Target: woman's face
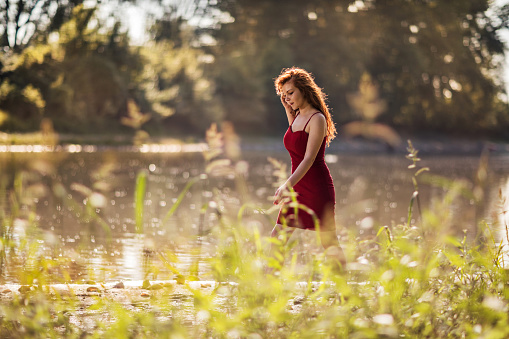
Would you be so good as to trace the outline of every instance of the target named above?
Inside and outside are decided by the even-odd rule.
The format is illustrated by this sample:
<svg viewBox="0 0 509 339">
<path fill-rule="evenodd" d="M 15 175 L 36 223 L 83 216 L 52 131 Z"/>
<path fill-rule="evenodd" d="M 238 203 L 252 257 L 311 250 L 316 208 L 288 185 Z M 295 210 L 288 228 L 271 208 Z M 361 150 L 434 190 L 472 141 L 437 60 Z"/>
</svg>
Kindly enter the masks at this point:
<svg viewBox="0 0 509 339">
<path fill-rule="evenodd" d="M 294 111 L 301 108 L 305 107 L 307 103 L 302 93 L 298 88 L 294 86 L 293 81 L 289 81 L 282 86 L 282 92 L 283 98 L 291 107 Z"/>
</svg>

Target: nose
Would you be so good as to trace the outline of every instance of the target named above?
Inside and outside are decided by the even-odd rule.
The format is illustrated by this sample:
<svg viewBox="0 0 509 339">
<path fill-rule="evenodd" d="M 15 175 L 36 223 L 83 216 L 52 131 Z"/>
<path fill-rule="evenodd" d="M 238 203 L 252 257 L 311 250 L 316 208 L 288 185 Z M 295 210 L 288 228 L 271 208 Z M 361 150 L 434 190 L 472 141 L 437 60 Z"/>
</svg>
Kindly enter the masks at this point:
<svg viewBox="0 0 509 339">
<path fill-rule="evenodd" d="M 285 96 L 285 101 L 287 101 L 287 103 L 290 99 L 288 95 Z"/>
</svg>

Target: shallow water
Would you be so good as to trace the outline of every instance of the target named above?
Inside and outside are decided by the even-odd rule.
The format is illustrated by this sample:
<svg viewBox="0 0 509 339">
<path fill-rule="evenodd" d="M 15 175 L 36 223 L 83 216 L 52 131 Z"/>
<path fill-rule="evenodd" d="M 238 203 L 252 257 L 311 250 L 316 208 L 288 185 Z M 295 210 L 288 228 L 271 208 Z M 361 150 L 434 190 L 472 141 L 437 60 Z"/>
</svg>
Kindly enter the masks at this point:
<svg viewBox="0 0 509 339">
<path fill-rule="evenodd" d="M 193 261 L 215 255 L 212 237 L 205 236 L 218 227 L 219 215 L 235 222 L 239 208 L 246 203 L 251 204 L 242 221 L 245 226 L 258 228 L 262 235 L 268 236 L 277 214 L 276 210 L 264 215 L 272 206 L 271 199 L 279 179 L 274 175 L 275 167 L 267 158 L 275 158 L 290 167 L 287 152 L 278 148 L 271 151 L 244 151 L 237 162 L 203 176 L 207 164 L 201 152 L 153 152 L 111 151 L 28 153 L 20 152 L 0 153 L 1 173 L 12 180 L 16 174 L 25 171 L 33 176 L 34 196 L 37 200 L 38 228 L 43 231 L 41 236 L 43 249 L 51 256 L 72 258 L 74 264 L 67 268 L 73 280 L 94 279 L 103 281 L 122 280 L 139 280 L 148 277 L 162 279 L 172 277 L 173 273 L 155 264 L 161 261 L 161 254 L 178 269 L 185 272 Z M 400 154 L 352 155 L 329 152 L 326 159 L 336 186 L 336 224 L 340 233 L 347 231 L 362 237 L 374 236 L 380 226 L 403 223 L 407 221 L 409 204 L 413 191 L 412 176 L 415 171 L 407 168 L 411 162 Z M 466 229 L 471 239 L 477 234 L 476 220 L 486 219 L 490 225 L 505 224 L 505 207 L 498 194 L 509 195 L 509 155 L 496 155 L 489 158 L 485 179 L 476 191 L 483 193 L 481 204 L 476 204 L 472 195 L 459 199 L 449 206 L 453 217 L 450 232 L 460 234 Z M 429 167 L 431 174 L 455 180 L 464 180 L 467 186 L 474 190 L 480 160 L 478 156 L 423 156 L 419 166 Z M 442 184 L 429 184 L 431 177 L 419 176 L 420 203 L 422 211 L 442 200 L 446 191 Z M 60 182 L 67 191 L 67 196 L 83 208 L 94 192 L 98 207 L 94 210 L 108 225 L 109 231 L 55 194 L 55 187 Z M 135 202 L 135 186 L 137 174 L 146 170 L 147 177 L 142 230 L 136 229 Z M 166 215 L 188 182 L 202 176 L 188 191 L 174 214 L 165 220 Z M 17 219 L 14 229 L 15 238 L 30 232 L 26 222 Z M 418 226 L 420 215 L 415 205 L 413 217 Z M 201 262 L 200 274 L 206 277 L 208 268 Z M 243 175 L 235 177 L 233 168 Z"/>
</svg>

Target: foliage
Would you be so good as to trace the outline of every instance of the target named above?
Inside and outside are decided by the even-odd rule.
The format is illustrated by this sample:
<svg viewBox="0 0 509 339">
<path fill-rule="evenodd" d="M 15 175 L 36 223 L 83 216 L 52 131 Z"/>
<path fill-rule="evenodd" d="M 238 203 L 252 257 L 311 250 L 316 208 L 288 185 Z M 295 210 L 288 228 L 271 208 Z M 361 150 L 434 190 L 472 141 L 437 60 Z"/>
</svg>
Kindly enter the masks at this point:
<svg viewBox="0 0 509 339">
<path fill-rule="evenodd" d="M 43 41 L 48 38 L 49 34 L 57 30 L 72 17 L 73 9 L 84 2 L 81 0 L 59 1 L 49 0 L 38 1 L 30 0 L 5 0 L 0 3 L 0 35 L 0 47 L 5 51 L 11 49 L 18 52 L 29 46 L 32 40 L 38 40 Z"/>
<path fill-rule="evenodd" d="M 147 132 L 201 135 L 211 122 L 230 121 L 243 133 L 275 133 L 284 130 L 285 122 L 272 82 L 282 68 L 297 65 L 310 70 L 328 94 L 335 122 L 352 130 L 368 129 L 371 134 L 395 135 L 391 128 L 412 132 L 436 132 L 486 136 L 506 136 L 509 119 L 499 68 L 504 49 L 498 32 L 508 26 L 509 6 L 498 7 L 487 0 L 465 1 L 377 1 L 321 0 L 310 3 L 306 1 L 230 0 L 201 2 L 188 0 L 167 3 L 156 0 L 150 3 L 156 9 L 149 13 L 147 33 L 151 40 L 142 46 L 133 46 L 118 14 L 103 15 L 106 6 L 122 6 L 126 1 L 106 2 L 46 1 L 5 1 L 1 3 L 0 32 L 5 54 L 0 56 L 0 121 L 4 130 L 11 132 L 35 131 L 43 118 L 51 118 L 58 132 L 130 132 L 123 122 L 137 114 L 151 120 L 135 128 L 139 140 L 148 138 Z M 350 100 L 363 85 L 367 76 L 377 90 L 384 109 L 367 125 L 358 119 L 366 116 Z M 136 1 L 127 1 L 133 5 L 142 5 Z"/>
<path fill-rule="evenodd" d="M 158 31 L 156 42 L 142 47 L 132 46 L 117 16 L 113 17 L 114 25 L 98 17 L 99 7 L 86 8 L 77 4 L 69 18 L 53 32 L 50 40 L 26 47 L 18 53 L 7 53 L 2 58 L 3 68 L 0 74 L 0 105 L 2 112 L 2 127 L 7 131 L 32 131 L 37 129 L 43 118 L 50 118 L 59 132 L 113 131 L 128 131 L 123 125 L 135 128 L 140 133 L 141 125 L 151 119 L 145 127 L 161 133 L 164 127 L 177 131 L 183 128 L 188 131 L 203 132 L 212 121 L 219 121 L 222 106 L 213 97 L 213 85 L 203 74 L 202 52 L 190 46 L 193 30 L 186 29 L 183 18 L 172 18 L 171 24 L 179 24 L 179 30 L 170 37 L 166 36 L 166 31 L 155 26 L 154 31 Z"/>
<path fill-rule="evenodd" d="M 213 97 L 214 85 L 205 75 L 200 57 L 203 53 L 185 44 L 176 49 L 173 42 L 163 40 L 158 42 L 147 44 L 141 48 L 140 53 L 145 63 L 140 79 L 140 91 L 144 98 L 141 108 L 146 111 L 153 113 L 152 129 L 165 127 L 174 133 L 180 130 L 202 134 L 210 124 L 221 120 L 221 104 Z"/>
<path fill-rule="evenodd" d="M 387 110 L 379 117 L 378 121 L 406 131 L 433 131 L 467 133 L 505 133 L 501 127 L 507 120 L 507 109 L 501 109 L 497 94 L 503 92 L 497 70 L 499 66 L 497 57 L 505 52 L 497 32 L 507 26 L 508 7 L 493 7 L 494 15 L 488 16 L 489 1 L 364 1 L 353 2 L 344 0 L 307 2 L 231 0 L 218 2 L 217 7 L 233 18 L 212 33 L 218 42 L 215 51 L 216 63 L 217 95 L 225 99 L 228 117 L 239 126 L 244 126 L 246 120 L 272 127 L 284 124 L 284 114 L 274 114 L 281 110 L 272 90 L 271 81 L 283 67 L 297 65 L 311 70 L 329 95 L 330 105 L 334 110 L 336 123 L 342 124 L 357 119 L 355 109 L 347 104 L 347 94 L 355 92 L 365 72 L 379 85 L 381 97 L 387 104 Z M 237 116 L 239 111 L 249 113 Z"/>
<path fill-rule="evenodd" d="M 490 1 L 479 1 L 467 2 L 459 1 L 447 2 L 443 1 L 418 4 L 394 1 L 377 5 L 377 14 L 372 20 L 382 32 L 376 39 L 370 60 L 367 67 L 371 74 L 379 80 L 383 95 L 390 97 L 389 115 L 384 118 L 398 126 L 410 127 L 414 130 L 424 127 L 433 130 L 452 132 L 456 129 L 468 133 L 474 133 L 479 130 L 497 129 L 499 113 L 496 108 L 498 76 L 488 72 L 498 66 L 496 56 L 504 53 L 502 45 L 496 34 L 498 28 L 494 26 L 493 19 L 486 15 Z M 500 11 L 499 16 L 504 17 L 508 13 Z"/>
<path fill-rule="evenodd" d="M 58 43 L 36 45 L 26 48 L 18 55 L 5 55 L 2 78 L 2 99 L 0 103 L 2 109 L 10 115 L 3 127 L 7 130 L 17 130 L 34 131 L 45 117 L 53 120 L 57 131 L 72 130 L 76 132 L 83 131 L 93 126 L 97 127 L 120 116 L 125 110 L 129 89 L 126 84 L 138 67 L 135 55 L 131 54 L 125 33 L 120 33 L 118 24 L 107 34 L 100 33 L 102 28 L 99 24 L 93 29 L 88 28 L 90 21 L 94 19 L 95 8 L 86 9 L 78 5 L 73 11 L 73 17 L 60 27 Z M 24 103 L 25 110 L 20 109 L 19 104 Z M 33 95 L 26 95 L 28 88 Z"/>
</svg>

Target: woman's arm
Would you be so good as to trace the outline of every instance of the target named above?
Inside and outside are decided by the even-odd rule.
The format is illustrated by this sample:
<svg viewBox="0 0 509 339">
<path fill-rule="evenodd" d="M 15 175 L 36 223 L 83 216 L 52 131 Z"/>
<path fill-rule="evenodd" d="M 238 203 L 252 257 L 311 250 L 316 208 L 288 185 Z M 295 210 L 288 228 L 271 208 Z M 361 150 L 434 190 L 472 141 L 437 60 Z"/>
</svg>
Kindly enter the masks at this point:
<svg viewBox="0 0 509 339">
<path fill-rule="evenodd" d="M 278 204 L 281 197 L 284 190 L 297 184 L 301 180 L 311 167 L 317 155 L 326 134 L 326 120 L 323 114 L 317 114 L 311 118 L 309 125 L 309 135 L 305 154 L 303 159 L 299 165 L 283 185 L 276 190 L 275 203 Z"/>
</svg>

